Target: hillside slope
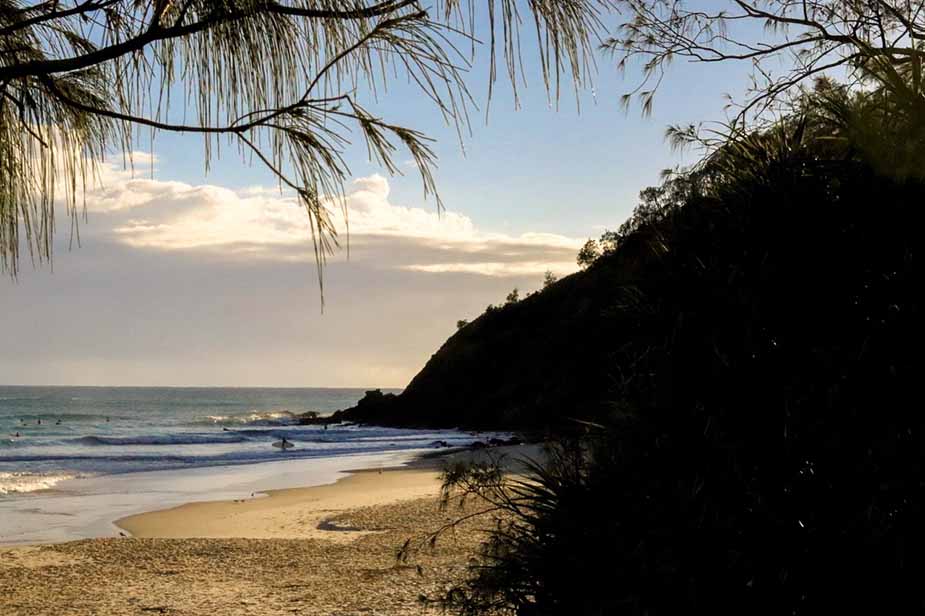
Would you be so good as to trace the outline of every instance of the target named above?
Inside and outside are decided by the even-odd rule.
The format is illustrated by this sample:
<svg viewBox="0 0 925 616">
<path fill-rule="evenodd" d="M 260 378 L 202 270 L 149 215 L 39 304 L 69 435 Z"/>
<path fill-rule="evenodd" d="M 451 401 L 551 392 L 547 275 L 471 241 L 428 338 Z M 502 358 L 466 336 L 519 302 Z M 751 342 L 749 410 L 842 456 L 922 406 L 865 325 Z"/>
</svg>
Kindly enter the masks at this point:
<svg viewBox="0 0 925 616">
<path fill-rule="evenodd" d="M 571 417 L 596 418 L 608 407 L 613 380 L 613 362 L 608 360 L 612 349 L 601 341 L 613 338 L 614 319 L 609 319 L 618 300 L 620 284 L 631 278 L 635 269 L 626 258 L 631 252 L 625 245 L 618 255 L 603 256 L 587 270 L 575 273 L 516 303 L 490 309 L 448 339 L 398 397 L 371 392 L 355 407 L 338 413 L 334 419 L 398 426 L 484 428 L 526 428 L 542 431 Z"/>
</svg>

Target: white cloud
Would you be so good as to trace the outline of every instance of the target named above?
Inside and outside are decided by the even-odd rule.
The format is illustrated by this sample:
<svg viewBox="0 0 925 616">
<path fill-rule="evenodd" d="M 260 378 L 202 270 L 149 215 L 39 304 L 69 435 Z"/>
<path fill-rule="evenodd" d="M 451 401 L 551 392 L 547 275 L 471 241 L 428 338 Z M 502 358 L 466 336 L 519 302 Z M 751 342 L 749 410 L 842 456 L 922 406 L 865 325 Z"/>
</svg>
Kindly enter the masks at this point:
<svg viewBox="0 0 925 616">
<path fill-rule="evenodd" d="M 138 249 L 173 251 L 217 250 L 231 256 L 241 254 L 288 261 L 313 259 L 307 215 L 293 195 L 257 185 L 236 191 L 210 184 L 196 185 L 141 177 L 126 170 L 110 166 L 101 170 L 101 185 L 86 196 L 90 214 L 104 217 L 116 241 Z M 428 273 L 469 273 L 496 277 L 541 274 L 548 269 L 562 275 L 575 270 L 574 255 L 583 240 L 547 233 L 506 234 L 481 231 L 467 215 L 450 211 L 437 212 L 435 208 L 410 207 L 391 203 L 389 181 L 379 174 L 354 180 L 346 200 L 352 258 L 372 258 L 381 267 Z M 342 241 L 347 238 L 347 226 L 341 211 L 332 210 Z M 158 161 L 138 152 L 134 155 L 136 171 Z M 379 238 L 390 240 L 388 250 L 384 250 Z"/>
<path fill-rule="evenodd" d="M 463 273 L 496 276 L 529 275 L 551 271 L 555 274 L 564 274 L 571 273 L 575 269 L 570 262 L 557 262 L 553 263 L 545 262 L 528 261 L 519 263 L 489 262 L 416 264 L 404 266 L 405 270 L 430 273 Z"/>
<path fill-rule="evenodd" d="M 88 219 L 80 222 L 80 248 L 68 251 L 67 234 L 59 236 L 55 270 L 0 283 L 0 309 L 16 327 L 6 330 L 0 372 L 10 382 L 159 385 L 400 386 L 407 383 L 445 339 L 454 333 L 457 319 L 475 319 L 490 304 L 501 302 L 514 286 L 525 292 L 540 287 L 545 269 L 561 274 L 575 269 L 574 257 L 581 241 L 555 234 L 490 232 L 459 211 L 438 214 L 433 206 L 414 207 L 395 203 L 386 179 L 376 176 L 359 179 L 350 188 L 348 207 L 351 226 L 349 263 L 344 250 L 331 260 L 325 275 L 323 315 L 305 214 L 291 197 L 261 185 L 232 190 L 215 185 L 162 181 L 152 177 L 151 168 L 158 161 L 135 155 L 135 174 L 114 165 L 98 169 L 102 186 L 87 193 Z M 66 299 L 68 318 L 61 318 L 62 297 Z"/>
</svg>

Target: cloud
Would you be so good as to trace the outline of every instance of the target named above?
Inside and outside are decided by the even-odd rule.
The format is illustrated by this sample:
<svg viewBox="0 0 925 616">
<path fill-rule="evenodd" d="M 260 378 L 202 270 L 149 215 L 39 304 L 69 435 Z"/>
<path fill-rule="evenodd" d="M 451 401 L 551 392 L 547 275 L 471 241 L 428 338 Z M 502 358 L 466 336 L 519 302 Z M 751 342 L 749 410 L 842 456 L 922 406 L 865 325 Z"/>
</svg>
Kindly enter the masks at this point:
<svg viewBox="0 0 925 616">
<path fill-rule="evenodd" d="M 310 261 L 314 258 L 307 215 L 293 195 L 259 185 L 237 190 L 207 184 L 195 185 L 140 176 L 127 170 L 110 166 L 101 170 L 101 185 L 87 195 L 87 207 L 117 243 L 140 250 L 206 252 L 232 259 L 238 256 L 285 261 Z M 341 243 L 349 243 L 351 259 L 365 259 L 381 268 L 423 273 L 452 273 L 500 277 L 526 276 L 551 271 L 562 275 L 575 270 L 574 257 L 583 240 L 555 234 L 528 232 L 519 235 L 482 231 L 469 216 L 453 211 L 438 212 L 435 207 L 410 207 L 391 202 L 389 181 L 379 174 L 354 180 L 346 198 L 346 220 L 340 211 L 333 212 Z M 139 152 L 134 155 L 136 171 L 147 165 L 153 170 L 158 160 Z"/>
<path fill-rule="evenodd" d="M 541 272 L 558 270 L 552 270 L 553 266 L 558 268 L 558 264 L 552 265 L 547 262 L 526 262 L 513 264 L 500 262 L 474 262 L 472 263 L 451 263 L 417 264 L 405 266 L 406 270 L 430 273 L 464 273 L 494 276 L 526 275 L 535 274 Z"/>
<path fill-rule="evenodd" d="M 115 165 L 98 169 L 101 185 L 87 194 L 88 220 L 80 222 L 80 243 L 69 249 L 68 233 L 58 235 L 54 271 L 38 271 L 0 282 L 0 309 L 12 326 L 4 332 L 0 371 L 7 382 L 46 384 L 301 386 L 403 386 L 456 329 L 456 320 L 477 318 L 487 305 L 499 303 L 515 286 L 524 292 L 540 287 L 545 269 L 561 274 L 573 270 L 579 240 L 548 233 L 499 233 L 487 230 L 459 211 L 437 212 L 433 206 L 398 205 L 387 180 L 377 175 L 356 180 L 349 189 L 350 255 L 343 249 L 329 261 L 325 276 L 323 314 L 305 213 L 291 196 L 261 185 L 233 190 L 207 183 L 193 184 L 155 179 L 157 159 L 134 155 L 135 173 Z"/>
</svg>

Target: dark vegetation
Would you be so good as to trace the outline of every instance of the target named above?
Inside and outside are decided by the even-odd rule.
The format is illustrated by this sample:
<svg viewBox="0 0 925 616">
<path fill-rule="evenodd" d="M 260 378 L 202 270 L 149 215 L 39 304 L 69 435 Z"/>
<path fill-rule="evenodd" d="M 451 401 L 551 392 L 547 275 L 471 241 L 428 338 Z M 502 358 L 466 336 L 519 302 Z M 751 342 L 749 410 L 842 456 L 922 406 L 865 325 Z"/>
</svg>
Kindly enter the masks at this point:
<svg viewBox="0 0 925 616">
<path fill-rule="evenodd" d="M 636 412 L 641 391 L 654 397 L 643 406 L 671 407 L 682 374 L 714 394 L 734 397 L 740 384 L 745 399 L 775 392 L 777 405 L 794 396 L 838 397 L 862 381 L 886 401 L 903 392 L 874 379 L 902 378 L 902 360 L 911 361 L 912 355 L 893 355 L 909 343 L 918 308 L 911 294 L 919 266 L 913 259 L 923 196 L 921 178 L 908 171 L 917 152 L 894 151 L 876 144 L 915 128 L 894 126 L 878 129 L 877 100 L 852 109 L 838 89 L 822 90 L 804 101 L 800 114 L 766 132 L 740 136 L 688 175 L 671 176 L 662 186 L 645 189 L 635 215 L 616 232 L 606 233 L 598 245 L 608 246 L 585 270 L 547 286 L 542 292 L 491 309 L 453 334 L 400 396 L 370 397 L 337 418 L 378 424 L 479 428 L 503 428 L 560 432 L 575 418 L 600 422 L 616 413 Z M 868 372 L 867 361 L 880 366 L 880 372 Z M 719 386 L 732 373 L 736 381 Z"/>
<path fill-rule="evenodd" d="M 448 471 L 447 488 L 489 497 L 499 521 L 469 579 L 442 598 L 443 603 L 469 615 L 498 610 L 520 614 L 719 614 L 920 613 L 925 605 L 925 532 L 922 522 L 925 511 L 925 417 L 917 380 L 922 367 L 920 314 L 922 205 L 925 201 L 925 142 L 921 116 L 878 94 L 855 97 L 823 81 L 786 118 L 765 130 L 733 135 L 690 173 L 670 178 L 637 213 L 623 230 L 617 249 L 558 286 L 573 295 L 589 285 L 594 326 L 584 331 L 611 373 L 610 404 L 591 407 L 598 424 L 573 424 L 585 434 L 561 440 L 550 464 L 533 468 L 534 483 L 518 483 L 484 466 Z M 540 296 L 531 311 L 553 300 Z"/>
<path fill-rule="evenodd" d="M 56 201 L 70 214 L 74 241 L 86 185 L 97 179 L 96 165 L 111 159 L 131 161 L 139 130 L 152 140 L 160 133 L 196 135 L 204 141 L 204 170 L 220 151 L 236 151 L 244 162 L 261 164 L 305 208 L 320 280 L 326 258 L 338 247 L 336 215 L 346 209 L 345 184 L 353 174 L 347 163 L 349 143 L 365 143 L 370 159 L 391 175 L 399 173 L 398 155 L 412 159 L 420 174 L 425 196 L 437 192 L 432 170 L 437 162 L 432 139 L 412 127 L 401 126 L 379 115 L 375 96 L 395 80 L 408 82 L 461 136 L 478 101 L 471 90 L 469 64 L 484 53 L 489 56 L 486 104 L 504 77 L 515 95 L 526 77 L 522 61 L 532 48 L 539 63 L 538 78 L 554 101 L 568 82 L 577 92 L 591 85 L 594 46 L 606 35 L 604 20 L 617 9 L 616 0 L 533 1 L 523 4 L 516 0 L 231 0 L 0 0 L 0 272 L 17 275 L 22 250 L 33 262 L 51 259 Z"/>
<path fill-rule="evenodd" d="M 371 397 L 334 419 L 394 425 L 561 431 L 573 418 L 600 421 L 625 408 L 628 388 L 645 385 L 662 397 L 672 396 L 674 371 L 712 378 L 727 370 L 726 364 L 754 354 L 747 364 L 763 374 L 771 367 L 825 390 L 836 362 L 871 359 L 881 334 L 914 322 L 915 305 L 903 305 L 912 282 L 914 230 L 919 219 L 920 179 L 905 171 L 903 178 L 887 171 L 911 166 L 908 160 L 890 160 L 892 150 L 873 152 L 877 118 L 860 118 L 878 108 L 876 100 L 851 112 L 837 89 L 800 104 L 818 106 L 767 132 L 742 136 L 689 174 L 670 177 L 662 186 L 645 189 L 635 215 L 616 232 L 608 232 L 598 244 L 608 247 L 585 270 L 546 286 L 543 291 L 489 310 L 450 337 L 400 396 Z M 703 341 L 704 348 L 682 347 L 672 353 L 672 369 L 659 368 L 658 383 L 642 373 L 648 362 L 667 355 L 662 334 Z M 792 364 L 798 348 L 809 355 Z M 808 357 L 828 369 L 820 373 Z M 859 146 L 873 153 L 862 159 Z"/>
<path fill-rule="evenodd" d="M 925 417 L 916 379 L 921 371 L 921 214 L 925 196 L 925 86 L 923 82 L 923 2 L 734 1 L 732 17 L 676 2 L 636 0 L 625 4 L 633 18 L 608 45 L 624 60 L 641 59 L 654 88 L 639 87 L 644 108 L 650 108 L 662 65 L 676 57 L 707 62 L 746 58 L 754 61 L 759 79 L 730 127 L 707 136 L 693 127 L 668 131 L 674 142 L 704 146 L 704 159 L 642 193 L 640 206 L 628 224 L 583 248 L 577 259 L 584 269 L 521 301 L 490 310 L 449 339 L 402 395 L 363 410 L 363 420 L 414 424 L 549 428 L 555 433 L 550 460 L 532 467 L 526 481 L 503 474 L 499 462 L 446 469 L 446 499 L 483 497 L 494 528 L 465 580 L 432 600 L 462 614 L 574 615 L 921 613 L 925 610 L 925 472 Z M 760 21 L 772 35 L 766 40 L 734 40 L 725 29 L 728 19 Z M 834 66 L 844 69 L 845 87 L 820 79 L 812 90 L 790 90 Z M 793 50 L 793 70 L 763 71 L 760 64 Z"/>
</svg>

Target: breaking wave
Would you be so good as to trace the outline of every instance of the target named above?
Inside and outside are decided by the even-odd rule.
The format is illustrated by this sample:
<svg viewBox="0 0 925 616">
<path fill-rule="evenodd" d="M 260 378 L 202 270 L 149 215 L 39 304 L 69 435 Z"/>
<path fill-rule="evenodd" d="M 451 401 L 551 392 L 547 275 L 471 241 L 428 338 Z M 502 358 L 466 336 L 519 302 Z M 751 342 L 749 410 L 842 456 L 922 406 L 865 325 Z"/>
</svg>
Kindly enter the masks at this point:
<svg viewBox="0 0 925 616">
<path fill-rule="evenodd" d="M 0 472 L 0 495 L 15 493 L 25 493 L 49 489 L 61 482 L 75 477 L 75 475 L 69 474 L 55 474 L 57 473 L 44 474 L 15 472 Z"/>
<path fill-rule="evenodd" d="M 208 444 L 239 443 L 248 440 L 244 436 L 233 433 L 222 433 L 205 435 L 189 434 L 157 435 L 145 435 L 125 437 L 84 436 L 68 442 L 88 446 L 121 446 L 144 445 L 187 445 Z"/>
<path fill-rule="evenodd" d="M 191 424 L 194 425 L 219 425 L 236 426 L 243 425 L 266 426 L 281 426 L 294 425 L 298 424 L 299 419 L 298 415 L 289 411 L 284 410 L 280 411 L 252 411 L 247 413 L 235 415 L 209 415 L 199 419 Z"/>
</svg>

